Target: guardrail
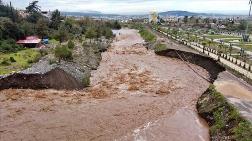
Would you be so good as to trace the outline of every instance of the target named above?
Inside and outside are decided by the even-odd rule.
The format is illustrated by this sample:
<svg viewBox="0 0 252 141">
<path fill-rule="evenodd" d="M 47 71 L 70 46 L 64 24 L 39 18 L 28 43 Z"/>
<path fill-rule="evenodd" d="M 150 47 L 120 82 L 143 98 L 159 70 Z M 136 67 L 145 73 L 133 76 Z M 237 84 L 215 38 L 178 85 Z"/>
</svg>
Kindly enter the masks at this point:
<svg viewBox="0 0 252 141">
<path fill-rule="evenodd" d="M 169 38 L 173 39 L 191 48 L 192 48 L 197 51 L 207 55 L 208 56 L 219 61 L 219 62 L 223 64 L 240 73 L 246 77 L 250 79 L 252 79 L 252 66 L 249 64 L 245 62 L 231 56 L 227 54 L 221 53 L 214 49 L 209 48 L 202 45 L 198 43 L 194 42 L 188 42 L 188 40 L 184 39 L 179 39 L 179 38 L 164 32 L 155 28 L 151 28 L 154 30 L 168 37 Z"/>
</svg>

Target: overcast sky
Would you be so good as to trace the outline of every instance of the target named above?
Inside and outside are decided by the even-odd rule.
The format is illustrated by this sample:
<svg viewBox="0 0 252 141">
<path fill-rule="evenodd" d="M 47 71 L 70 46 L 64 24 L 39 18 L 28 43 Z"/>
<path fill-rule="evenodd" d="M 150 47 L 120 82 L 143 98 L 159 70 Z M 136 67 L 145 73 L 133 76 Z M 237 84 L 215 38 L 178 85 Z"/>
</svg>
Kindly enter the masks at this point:
<svg viewBox="0 0 252 141">
<path fill-rule="evenodd" d="M 226 13 L 237 14 L 246 14 L 249 8 L 248 1 L 250 0 L 39 0 L 39 4 L 43 10 L 53 10 L 58 9 L 62 11 L 72 11 L 76 12 L 93 11 L 99 11 L 104 13 L 123 14 L 139 14 L 148 13 L 151 11 L 155 11 L 160 12 L 174 10 L 183 10 L 195 12 L 208 12 L 223 13 L 228 14 Z M 13 6 L 23 9 L 33 0 L 11 0 Z M 3 0 L 5 2 L 9 2 L 10 0 Z"/>
</svg>

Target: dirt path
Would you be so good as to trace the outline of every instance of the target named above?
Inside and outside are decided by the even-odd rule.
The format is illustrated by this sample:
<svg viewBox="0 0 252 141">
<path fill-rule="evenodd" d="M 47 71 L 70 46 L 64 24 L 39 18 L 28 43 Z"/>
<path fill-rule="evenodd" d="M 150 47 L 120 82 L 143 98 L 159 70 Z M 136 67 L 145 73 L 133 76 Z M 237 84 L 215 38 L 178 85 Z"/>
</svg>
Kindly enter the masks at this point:
<svg viewBox="0 0 252 141">
<path fill-rule="evenodd" d="M 209 86 L 208 82 L 199 77 L 182 62 L 179 60 L 157 56 L 151 51 L 147 51 L 142 44 L 143 40 L 135 30 L 123 29 L 117 32 L 116 40 L 110 49 L 102 55 L 103 59 L 98 70 L 92 72 L 91 87 L 82 91 L 66 91 L 44 90 L 39 91 L 29 90 L 5 90 L 0 92 L 0 140 L 7 140 L 92 140 L 134 140 L 138 141 L 153 140 L 165 140 L 180 141 L 184 140 L 205 141 L 209 140 L 208 129 L 205 123 L 200 120 L 196 113 L 196 102 L 198 98 Z M 204 76 L 208 76 L 207 71 L 197 66 L 191 64 L 192 67 Z"/>
</svg>

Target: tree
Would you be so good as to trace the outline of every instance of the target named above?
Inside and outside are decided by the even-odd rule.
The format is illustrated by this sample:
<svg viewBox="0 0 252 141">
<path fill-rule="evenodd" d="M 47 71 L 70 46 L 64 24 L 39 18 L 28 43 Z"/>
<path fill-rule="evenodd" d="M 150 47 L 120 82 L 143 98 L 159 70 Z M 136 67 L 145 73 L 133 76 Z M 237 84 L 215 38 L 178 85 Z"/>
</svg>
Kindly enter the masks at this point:
<svg viewBox="0 0 252 141">
<path fill-rule="evenodd" d="M 40 6 L 38 6 L 38 2 L 40 1 L 35 1 L 37 0 L 33 1 L 28 5 L 30 6 L 26 7 L 26 11 L 29 13 L 38 13 L 42 10 L 40 10 Z"/>
<path fill-rule="evenodd" d="M 39 36 L 43 37 L 48 35 L 48 29 L 49 31 L 48 26 L 48 21 L 46 19 L 42 18 L 40 18 L 36 24 L 36 32 Z"/>
<path fill-rule="evenodd" d="M 55 58 L 56 56 L 59 60 L 60 63 L 61 59 L 65 60 L 69 60 L 72 59 L 72 51 L 66 46 L 62 46 L 58 45 L 55 49 Z"/>
<path fill-rule="evenodd" d="M 36 12 L 32 13 L 27 17 L 27 21 L 33 23 L 37 23 L 40 18 L 42 18 L 42 15 L 39 13 L 34 13 Z"/>
<path fill-rule="evenodd" d="M 231 42 L 229 47 L 230 57 L 232 54 L 233 48 L 233 44 Z"/>
<path fill-rule="evenodd" d="M 27 36 L 35 34 L 35 25 L 26 21 L 22 21 L 19 26 L 19 27 L 24 35 L 25 36 Z"/>
<path fill-rule="evenodd" d="M 188 16 L 184 16 L 184 20 L 183 18 L 184 23 L 188 23 Z"/>
<path fill-rule="evenodd" d="M 109 28 L 104 28 L 103 37 L 104 35 L 106 39 L 109 39 L 113 37 L 113 33 L 111 29 Z"/>
<path fill-rule="evenodd" d="M 96 33 L 94 28 L 90 27 L 92 28 L 88 28 L 88 30 L 86 32 L 85 37 L 89 39 L 90 39 L 90 41 L 91 43 L 91 39 L 95 38 L 96 37 Z"/>
<path fill-rule="evenodd" d="M 241 19 L 240 24 L 238 27 L 239 30 L 242 31 L 246 30 L 247 22 L 248 21 L 242 20 Z"/>
<path fill-rule="evenodd" d="M 117 29 L 121 29 L 121 26 L 117 20 L 113 23 L 112 27 L 113 26 L 112 28 Z"/>
<path fill-rule="evenodd" d="M 51 20 L 50 27 L 57 30 L 59 28 L 61 21 L 61 16 L 60 11 L 56 9 L 56 10 L 52 12 Z"/>
<path fill-rule="evenodd" d="M 2 17 L 0 17 L 0 30 L 2 35 L 1 35 L 2 37 L 0 39 L 2 38 L 3 39 L 7 39 L 11 38 L 16 40 L 17 39 L 18 39 L 23 36 L 22 32 L 18 27 L 16 23 L 12 22 L 10 18 Z"/>
<path fill-rule="evenodd" d="M 62 23 L 57 31 L 53 31 L 52 34 L 52 38 L 56 39 L 57 40 L 61 42 L 59 43 L 61 43 L 68 40 L 69 38 L 69 34 L 65 27 L 63 23 Z"/>
<path fill-rule="evenodd" d="M 0 6 L 0 17 L 7 17 L 11 19 L 12 19 L 13 22 L 16 22 L 19 18 L 19 16 L 17 10 L 15 10 L 12 6 L 10 1 L 10 5 L 4 5 L 1 0 L 0 3 L 1 1 Z"/>
</svg>

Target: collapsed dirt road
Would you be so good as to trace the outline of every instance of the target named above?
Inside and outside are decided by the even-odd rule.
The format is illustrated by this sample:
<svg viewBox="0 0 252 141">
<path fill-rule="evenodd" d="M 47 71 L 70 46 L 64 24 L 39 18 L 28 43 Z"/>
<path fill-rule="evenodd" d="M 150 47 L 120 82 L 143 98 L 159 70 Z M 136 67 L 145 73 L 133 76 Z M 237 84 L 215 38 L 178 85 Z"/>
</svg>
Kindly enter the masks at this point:
<svg viewBox="0 0 252 141">
<path fill-rule="evenodd" d="M 208 88 L 209 83 L 199 77 L 183 62 L 179 60 L 158 56 L 153 51 L 149 51 L 142 45 L 143 41 L 137 31 L 128 29 L 118 30 L 116 39 L 109 50 L 102 55 L 102 61 L 98 70 L 92 72 L 91 87 L 82 91 L 67 91 L 45 90 L 38 91 L 32 90 L 8 90 L 0 91 L 0 140 L 7 140 L 93 140 L 134 140 L 138 141 L 153 140 L 163 140 L 180 141 L 184 140 L 205 141 L 209 140 L 208 128 L 204 122 L 200 119 L 196 113 L 196 104 L 198 97 Z M 191 63 L 191 67 L 203 76 L 209 77 L 207 71 Z"/>
</svg>

